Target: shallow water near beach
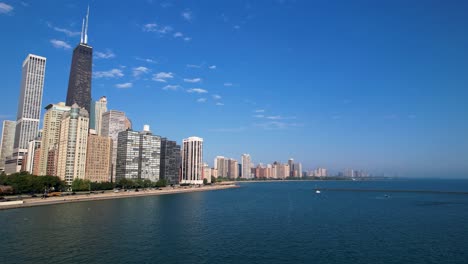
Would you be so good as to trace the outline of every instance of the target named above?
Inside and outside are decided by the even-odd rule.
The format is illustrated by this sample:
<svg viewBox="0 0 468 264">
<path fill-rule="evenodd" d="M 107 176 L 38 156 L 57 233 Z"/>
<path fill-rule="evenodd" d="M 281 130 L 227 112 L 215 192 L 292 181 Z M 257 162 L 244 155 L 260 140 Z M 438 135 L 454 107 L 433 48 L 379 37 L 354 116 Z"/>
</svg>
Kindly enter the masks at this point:
<svg viewBox="0 0 468 264">
<path fill-rule="evenodd" d="M 468 263 L 468 194 L 468 180 L 406 180 L 402 181 L 347 182 L 295 182 L 241 183 L 241 188 L 213 191 L 53 205 L 0 211 L 0 222 L 1 232 L 0 255 L 1 263 L 181 263 L 407 263 Z M 319 195 L 314 192 L 316 188 L 323 190 Z M 392 192 L 392 190 L 405 190 L 408 192 Z M 411 192 L 420 190 L 437 192 Z M 380 191 L 359 191 L 376 189 Z"/>
</svg>

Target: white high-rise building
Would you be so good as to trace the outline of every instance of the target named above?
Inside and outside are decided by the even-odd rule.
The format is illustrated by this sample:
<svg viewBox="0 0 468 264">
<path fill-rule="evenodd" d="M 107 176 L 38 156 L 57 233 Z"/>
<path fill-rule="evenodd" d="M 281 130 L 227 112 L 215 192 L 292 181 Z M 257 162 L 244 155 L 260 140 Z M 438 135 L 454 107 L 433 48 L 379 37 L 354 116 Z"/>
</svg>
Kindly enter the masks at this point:
<svg viewBox="0 0 468 264">
<path fill-rule="evenodd" d="M 41 148 L 42 148 L 40 155 L 38 167 L 39 167 L 39 175 L 47 175 L 47 166 L 49 155 L 49 151 L 53 149 L 57 149 L 60 136 L 60 130 L 62 118 L 63 114 L 70 111 L 71 107 L 66 106 L 64 102 L 60 102 L 57 104 L 49 104 L 45 109 L 47 110 L 44 116 Z"/>
<path fill-rule="evenodd" d="M 38 136 L 41 109 L 43 92 L 46 63 L 46 58 L 32 54 L 28 54 L 22 65 L 22 76 L 19 101 L 18 104 L 17 117 L 13 149 L 12 158 L 6 161 L 5 170 L 7 174 L 15 173 L 20 171 L 24 156 L 27 153 L 28 143 L 33 140 Z"/>
<path fill-rule="evenodd" d="M 107 113 L 107 98 L 104 96 L 99 99 L 99 100 L 95 102 L 94 109 L 94 128 L 98 135 L 99 136 L 101 136 L 102 118 L 103 115 L 106 111 Z"/>
<path fill-rule="evenodd" d="M 190 137 L 183 140 L 182 153 L 182 175 L 180 183 L 183 184 L 203 184 L 203 148 L 203 139 L 198 137 Z"/>
<path fill-rule="evenodd" d="M 81 179 L 85 179 L 86 167 L 87 144 L 89 125 L 89 116 L 87 111 L 85 108 L 81 108 L 76 104 L 74 104 L 69 112 L 66 112 L 63 116 L 61 123 L 57 168 L 57 175 L 69 185 L 71 185 L 74 179 L 78 178 Z"/>
<path fill-rule="evenodd" d="M 252 164 L 250 155 L 248 154 L 243 154 L 241 158 L 242 168 L 242 172 L 241 177 L 245 179 L 250 179 L 252 178 L 251 167 Z"/>
<path fill-rule="evenodd" d="M 5 120 L 3 121 L 2 134 L 0 144 L 0 172 L 4 171 L 5 167 L 5 163 L 6 159 L 11 157 L 13 152 L 14 136 L 15 138 L 16 121 Z"/>
</svg>

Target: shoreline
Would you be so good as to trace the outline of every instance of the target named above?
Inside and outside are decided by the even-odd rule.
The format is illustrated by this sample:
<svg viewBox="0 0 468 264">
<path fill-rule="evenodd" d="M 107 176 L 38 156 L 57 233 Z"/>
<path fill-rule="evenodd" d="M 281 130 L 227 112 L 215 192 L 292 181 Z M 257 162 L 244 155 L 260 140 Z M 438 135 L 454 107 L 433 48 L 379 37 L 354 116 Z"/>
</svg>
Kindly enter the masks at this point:
<svg viewBox="0 0 468 264">
<path fill-rule="evenodd" d="M 50 197 L 46 199 L 38 198 L 25 199 L 22 204 L 8 205 L 2 206 L 0 202 L 0 211 L 3 210 L 41 206 L 69 203 L 84 202 L 128 198 L 163 195 L 198 192 L 207 191 L 222 190 L 234 188 L 239 188 L 239 186 L 235 184 L 216 185 L 197 187 L 156 190 L 142 190 L 138 192 L 117 192 L 119 193 L 110 192 L 99 194 L 87 194 L 71 196 Z"/>
</svg>

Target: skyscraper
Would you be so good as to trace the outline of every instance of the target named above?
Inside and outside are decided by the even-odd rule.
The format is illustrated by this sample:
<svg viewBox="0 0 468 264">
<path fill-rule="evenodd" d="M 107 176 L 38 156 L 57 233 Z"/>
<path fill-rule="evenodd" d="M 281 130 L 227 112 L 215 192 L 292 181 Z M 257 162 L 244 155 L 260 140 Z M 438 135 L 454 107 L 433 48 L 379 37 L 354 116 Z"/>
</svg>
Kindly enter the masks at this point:
<svg viewBox="0 0 468 264">
<path fill-rule="evenodd" d="M 116 174 L 116 182 L 123 178 L 130 179 L 148 179 L 154 182 L 159 181 L 160 175 L 161 138 L 151 133 L 148 126 L 145 125 L 144 131 L 140 132 L 132 131 L 128 130 L 120 132 L 118 135 L 118 144 Z"/>
<path fill-rule="evenodd" d="M 100 136 L 112 137 L 111 138 L 114 142 L 113 146 L 112 157 L 112 172 L 111 170 L 112 177 L 112 181 L 115 181 L 116 169 L 117 154 L 118 142 L 118 138 L 119 132 L 125 131 L 125 130 L 129 129 L 129 124 L 124 112 L 113 110 L 109 110 L 102 115 L 101 130 Z"/>
<path fill-rule="evenodd" d="M 228 178 L 233 179 L 239 178 L 238 177 L 238 172 L 239 174 L 238 167 L 238 161 L 232 158 L 228 160 Z"/>
<path fill-rule="evenodd" d="M 140 147 L 139 170 L 139 179 L 148 179 L 154 182 L 158 181 L 160 178 L 160 170 L 161 148 L 161 137 L 152 134 L 150 130 L 148 125 L 144 125 L 144 129 L 140 134 Z"/>
<path fill-rule="evenodd" d="M 29 172 L 29 173 L 37 176 L 40 175 L 38 169 L 39 158 L 41 154 L 41 141 L 38 137 L 38 139 L 30 141 L 28 144 L 28 149 L 27 154 L 25 160 L 23 164 L 25 163 L 25 171 Z"/>
<path fill-rule="evenodd" d="M 28 54 L 22 65 L 22 75 L 20 95 L 18 105 L 17 118 L 14 143 L 13 148 L 12 158 L 6 161 L 5 168 L 6 173 L 9 174 L 17 172 L 20 170 L 24 156 L 27 151 L 28 145 L 30 141 L 35 139 L 38 134 L 42 100 L 46 62 L 46 58 L 36 55 Z"/>
<path fill-rule="evenodd" d="M 6 159 L 11 157 L 13 151 L 13 147 L 15 134 L 16 123 L 17 122 L 8 120 L 4 120 L 3 122 L 2 133 L 0 144 L 0 172 L 5 170 L 5 163 Z"/>
<path fill-rule="evenodd" d="M 93 182 L 109 182 L 111 173 L 112 161 L 112 148 L 113 143 L 111 138 L 109 137 L 98 136 L 95 131 L 90 129 L 90 133 L 88 137 L 87 148 L 86 163 L 86 167 L 85 178 Z"/>
<path fill-rule="evenodd" d="M 161 147 L 160 178 L 166 180 L 170 184 L 179 184 L 179 170 L 181 163 L 181 150 L 180 145 L 177 145 L 177 142 L 169 140 L 166 138 L 161 138 Z"/>
<path fill-rule="evenodd" d="M 90 127 L 96 131 L 97 135 L 101 135 L 102 120 L 102 116 L 106 111 L 107 113 L 107 98 L 103 95 L 99 100 L 95 102 L 93 107 L 92 108 L 92 112 L 90 120 Z"/>
<path fill-rule="evenodd" d="M 182 167 L 181 184 L 203 184 L 203 148 L 203 139 L 198 137 L 190 137 L 183 140 L 182 155 Z"/>
<path fill-rule="evenodd" d="M 66 112 L 63 116 L 61 123 L 57 168 L 57 175 L 69 185 L 71 185 L 74 179 L 78 178 L 81 179 L 85 179 L 86 158 L 87 150 L 87 144 L 89 124 L 89 115 L 85 108 L 81 108 L 76 104 L 74 104 L 69 112 Z"/>
<path fill-rule="evenodd" d="M 218 175 L 216 176 L 225 178 L 228 177 L 228 159 L 222 156 L 217 156 L 214 161 L 214 167 L 217 171 Z"/>
<path fill-rule="evenodd" d="M 251 175 L 251 158 L 249 154 L 243 154 L 241 158 L 242 167 L 242 172 L 241 177 L 245 179 L 249 179 L 252 178 Z"/>
<path fill-rule="evenodd" d="M 65 102 L 60 102 L 57 104 L 50 104 L 44 108 L 47 110 L 44 116 L 43 124 L 42 143 L 41 147 L 43 151 L 41 151 L 38 165 L 39 169 L 39 175 L 53 175 L 47 173 L 47 166 L 49 158 L 48 158 L 50 150 L 58 148 L 58 144 L 60 136 L 60 128 L 63 114 L 71 110 L 70 106 L 65 106 Z"/>
<path fill-rule="evenodd" d="M 86 18 L 83 22 L 80 43 L 76 47 L 73 52 L 71 67 L 66 101 L 66 105 L 70 106 L 76 103 L 77 105 L 86 109 L 90 114 L 91 106 L 91 91 L 92 69 L 92 60 L 93 48 L 87 44 L 88 40 L 87 34 L 89 15 L 89 6 Z"/>
</svg>

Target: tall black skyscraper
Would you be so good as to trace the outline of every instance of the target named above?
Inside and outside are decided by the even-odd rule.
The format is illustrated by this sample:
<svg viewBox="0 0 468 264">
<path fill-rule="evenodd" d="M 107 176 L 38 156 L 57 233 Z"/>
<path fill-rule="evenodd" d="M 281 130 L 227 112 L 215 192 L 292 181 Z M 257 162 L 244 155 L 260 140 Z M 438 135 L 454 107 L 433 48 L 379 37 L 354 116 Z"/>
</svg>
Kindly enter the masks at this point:
<svg viewBox="0 0 468 264">
<path fill-rule="evenodd" d="M 170 184 L 179 184 L 179 169 L 181 165 L 181 150 L 180 146 L 175 141 L 171 141 L 166 138 L 161 138 L 161 150 L 160 173 L 160 178 L 166 180 Z"/>
<path fill-rule="evenodd" d="M 92 69 L 92 58 L 93 48 L 87 44 L 88 40 L 87 34 L 89 13 L 89 6 L 86 18 L 83 22 L 80 42 L 74 50 L 72 60 L 70 72 L 66 103 L 67 106 L 71 106 L 75 103 L 84 108 L 90 113 L 91 107 L 91 91 Z"/>
</svg>

